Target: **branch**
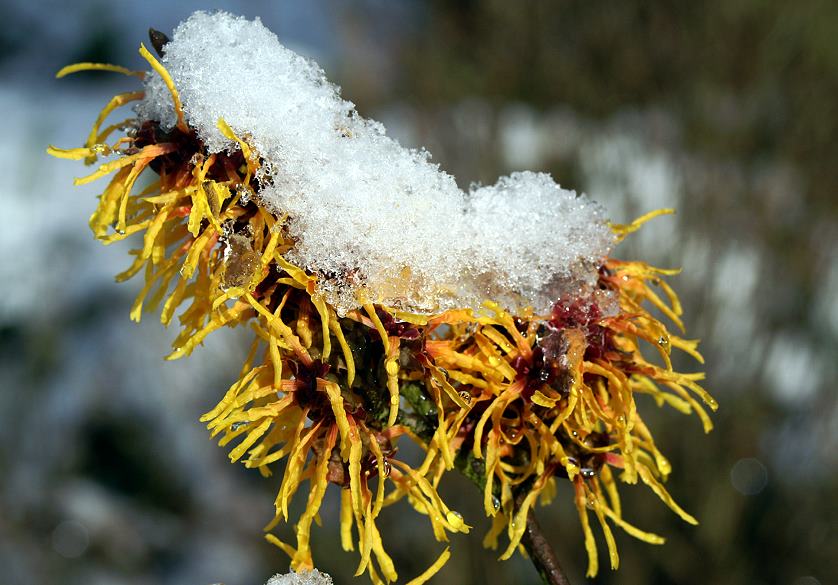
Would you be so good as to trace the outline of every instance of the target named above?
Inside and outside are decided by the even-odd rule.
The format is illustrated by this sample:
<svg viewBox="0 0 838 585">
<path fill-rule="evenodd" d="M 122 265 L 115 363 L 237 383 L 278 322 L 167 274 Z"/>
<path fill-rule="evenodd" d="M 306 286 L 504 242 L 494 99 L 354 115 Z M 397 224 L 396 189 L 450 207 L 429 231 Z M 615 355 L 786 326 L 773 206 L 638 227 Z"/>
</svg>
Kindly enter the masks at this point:
<svg viewBox="0 0 838 585">
<path fill-rule="evenodd" d="M 527 515 L 527 526 L 521 542 L 528 554 L 545 585 L 571 585 L 558 561 L 554 551 L 542 533 L 532 508 Z M 415 382 L 408 382 L 401 386 L 401 393 L 414 412 L 408 415 L 400 411 L 399 422 L 409 427 L 420 437 L 430 443 L 436 428 L 437 422 L 435 409 L 430 401 L 425 398 L 421 385 Z M 468 445 L 464 445 L 457 454 L 454 462 L 457 469 L 482 491 L 485 486 L 485 464 L 483 460 L 476 458 Z M 526 489 L 520 489 L 515 501 L 516 508 L 520 506 L 526 494 Z M 380 405 L 374 400 L 375 405 L 383 409 L 383 399 Z"/>
<path fill-rule="evenodd" d="M 564 573 L 552 548 L 542 532 L 533 510 L 531 508 L 527 517 L 527 527 L 521 541 L 534 565 L 546 585 L 570 585 L 568 578 Z M 523 492 L 516 499 L 516 505 L 520 505 L 524 496 Z"/>
<path fill-rule="evenodd" d="M 527 515 L 527 526 L 521 542 L 545 585 L 570 585 L 570 582 L 563 570 L 550 544 L 544 536 L 532 508 Z M 455 465 L 460 472 L 477 486 L 482 491 L 485 485 L 485 466 L 483 460 L 475 458 L 470 449 L 465 449 L 460 451 L 455 459 Z M 515 500 L 516 508 L 521 505 L 526 494 L 526 490 L 520 490 Z"/>
</svg>

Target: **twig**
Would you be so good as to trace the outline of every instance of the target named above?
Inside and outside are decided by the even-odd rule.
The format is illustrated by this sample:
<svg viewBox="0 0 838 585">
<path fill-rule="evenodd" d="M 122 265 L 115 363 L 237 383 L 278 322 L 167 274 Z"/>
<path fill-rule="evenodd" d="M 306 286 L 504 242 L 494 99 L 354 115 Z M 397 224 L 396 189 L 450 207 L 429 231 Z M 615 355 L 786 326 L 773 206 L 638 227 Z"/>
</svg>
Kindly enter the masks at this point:
<svg viewBox="0 0 838 585">
<path fill-rule="evenodd" d="M 542 532 L 533 510 L 528 512 L 526 530 L 521 541 L 534 565 L 546 585 L 571 585 L 559 563 L 554 551 Z M 520 504 L 523 494 L 516 499 L 516 504 Z"/>
<path fill-rule="evenodd" d="M 532 509 L 527 515 L 527 526 L 521 541 L 536 569 L 544 581 L 544 585 L 571 585 L 558 561 L 554 551 L 542 532 Z M 427 401 L 423 402 L 417 399 L 421 394 L 421 386 L 409 383 L 402 386 L 402 394 L 412 406 L 417 416 L 412 417 L 402 417 L 401 422 L 412 428 L 420 436 L 429 442 L 435 429 L 435 413 L 427 412 Z M 482 491 L 485 486 L 485 462 L 475 457 L 467 445 L 455 456 L 455 467 Z M 526 490 L 520 490 L 515 500 L 516 507 L 520 506 L 526 494 Z"/>
<path fill-rule="evenodd" d="M 570 581 L 564 572 L 551 545 L 544 536 L 532 508 L 527 515 L 527 525 L 521 542 L 528 554 L 535 568 L 544 581 L 544 585 L 570 585 Z M 475 458 L 470 449 L 468 449 L 459 453 L 455 460 L 455 465 L 460 472 L 482 490 L 485 485 L 485 466 L 483 461 Z M 521 505 L 526 495 L 526 490 L 521 490 L 515 500 L 516 507 Z"/>
</svg>

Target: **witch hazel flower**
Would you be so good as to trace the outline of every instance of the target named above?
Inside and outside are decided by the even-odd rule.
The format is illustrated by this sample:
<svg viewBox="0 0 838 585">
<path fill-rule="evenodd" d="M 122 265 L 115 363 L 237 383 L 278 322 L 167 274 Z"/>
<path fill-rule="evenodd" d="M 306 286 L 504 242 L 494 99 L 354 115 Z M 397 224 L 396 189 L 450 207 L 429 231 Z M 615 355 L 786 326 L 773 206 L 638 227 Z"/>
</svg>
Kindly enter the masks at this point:
<svg viewBox="0 0 838 585">
<path fill-rule="evenodd" d="M 131 310 L 133 320 L 158 309 L 164 326 L 176 321 L 180 329 L 169 360 L 189 355 L 213 330 L 244 325 L 253 331 L 247 362 L 217 406 L 201 418 L 231 458 L 268 476 L 282 459 L 286 463 L 266 537 L 290 557 L 292 570 L 306 572 L 314 567 L 309 540 L 327 488 L 341 493 L 340 538 L 344 549 L 359 553 L 358 576 L 366 572 L 375 584 L 399 579 L 376 522 L 387 507 L 404 498 L 426 519 L 436 541 L 471 530 L 465 519 L 442 500 L 437 489 L 446 473 L 456 468 L 481 488 L 485 512 L 494 522 L 483 542 L 507 559 L 522 545 L 543 566 L 544 552 L 532 545 L 533 507 L 553 500 L 558 482 L 571 482 L 588 552 L 588 576 L 597 574 L 598 558 L 590 522 L 591 513 L 604 531 L 612 569 L 619 563 L 611 525 L 654 545 L 664 540 L 629 523 L 619 502 L 618 483 L 645 483 L 674 513 L 695 524 L 663 487 L 671 468 L 641 417 L 634 397 L 647 393 L 657 405 L 697 414 L 707 432 L 713 427 L 705 409 L 718 406 L 700 385 L 703 374 L 674 372 L 669 355 L 677 349 L 701 361 L 696 342 L 673 334 L 651 308 L 682 332 L 680 303 L 663 278 L 676 272 L 610 258 L 610 249 L 648 220 L 669 210 L 654 211 L 625 226 L 611 223 L 593 200 L 560 187 L 545 173 L 520 172 L 465 192 L 422 151 L 403 148 L 376 122 L 361 117 L 315 63 L 288 50 L 262 24 L 225 13 L 196 13 L 176 29 L 171 40 L 155 31 L 151 38 L 159 56 L 140 46 L 151 71 L 137 73 L 115 65 L 83 63 L 64 68 L 58 76 L 95 69 L 137 76 L 143 87 L 110 99 L 81 148 L 48 148 L 51 155 L 100 165 L 76 184 L 112 176 L 89 223 L 96 237 L 107 244 L 139 233 L 143 239 L 121 281 L 142 274 L 145 283 Z M 398 456 L 401 441 L 418 442 L 425 458 L 412 466 Z M 425 583 L 446 562 L 452 551 L 447 547 L 412 584 Z M 306 509 L 290 523 L 289 503 L 307 482 Z M 111 112 L 133 103 L 136 116 L 105 126 Z"/>
</svg>

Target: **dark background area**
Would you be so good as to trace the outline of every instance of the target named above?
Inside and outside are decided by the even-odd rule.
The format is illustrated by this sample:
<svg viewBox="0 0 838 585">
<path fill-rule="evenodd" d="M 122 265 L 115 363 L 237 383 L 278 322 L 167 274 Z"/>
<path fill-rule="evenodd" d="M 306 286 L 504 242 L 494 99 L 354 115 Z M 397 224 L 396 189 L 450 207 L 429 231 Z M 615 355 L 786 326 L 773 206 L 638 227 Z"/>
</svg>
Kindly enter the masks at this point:
<svg viewBox="0 0 838 585">
<path fill-rule="evenodd" d="M 463 187 L 520 169 L 547 170 L 565 187 L 583 190 L 602 203 L 614 221 L 625 222 L 656 207 L 676 207 L 678 215 L 656 220 L 621 246 L 617 255 L 685 270 L 671 281 L 682 297 L 689 335 L 703 339 L 708 388 L 721 403 L 713 432 L 705 437 L 698 422 L 639 398 L 639 407 L 674 469 L 667 488 L 702 524 L 686 526 L 643 487 L 623 487 L 626 518 L 669 539 L 659 548 L 616 533 L 623 566 L 616 574 L 604 567 L 593 583 L 761 584 L 826 585 L 838 582 L 838 403 L 834 387 L 838 374 L 838 3 L 823 0 L 674 2 L 418 1 L 78 2 L 0 2 L 0 103 L 3 119 L 0 250 L 0 582 L 7 584 L 258 584 L 289 566 L 285 555 L 260 538 L 279 482 L 227 463 L 226 452 L 213 444 L 196 418 L 215 404 L 238 371 L 244 348 L 238 331 L 218 333 L 188 361 L 162 362 L 172 336 L 149 314 L 138 327 L 127 320 L 137 282 L 116 286 L 112 277 L 129 263 L 126 244 L 99 247 L 85 227 L 102 184 L 73 189 L 80 166 L 46 157 L 45 145 L 80 146 L 99 110 L 114 93 L 134 88 L 133 80 L 91 73 L 55 82 L 52 74 L 68 62 L 92 60 L 144 67 L 136 51 L 149 26 L 168 31 L 195 9 L 221 8 L 261 19 L 291 48 L 317 60 L 363 115 L 381 120 L 405 146 L 426 146 Z M 452 559 L 434 583 L 535 584 L 538 576 L 521 557 L 502 563 L 479 543 L 488 526 L 474 488 L 449 476 L 442 490 L 476 531 L 452 538 Z M 420 573 L 441 551 L 421 517 L 403 505 L 383 513 L 384 540 L 404 579 Z M 538 510 L 547 533 L 574 583 L 585 583 L 582 535 L 566 485 L 552 506 Z M 357 558 L 338 549 L 336 493 L 330 493 L 314 537 L 315 561 L 340 584 L 351 582 Z"/>
</svg>

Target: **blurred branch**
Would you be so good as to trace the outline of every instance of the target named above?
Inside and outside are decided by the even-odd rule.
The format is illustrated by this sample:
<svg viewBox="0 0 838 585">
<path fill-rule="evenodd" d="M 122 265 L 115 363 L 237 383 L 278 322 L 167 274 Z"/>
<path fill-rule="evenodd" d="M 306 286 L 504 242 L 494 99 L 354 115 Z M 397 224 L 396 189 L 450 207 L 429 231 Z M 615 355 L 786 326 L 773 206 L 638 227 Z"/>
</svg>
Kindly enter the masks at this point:
<svg viewBox="0 0 838 585">
<path fill-rule="evenodd" d="M 551 545 L 544 536 L 532 508 L 527 515 L 527 526 L 521 542 L 545 585 L 571 585 L 562 568 Z M 417 383 L 408 383 L 403 386 L 402 394 L 414 410 L 414 415 L 408 416 L 400 415 L 400 422 L 408 427 L 425 441 L 430 442 L 436 429 L 436 413 L 427 411 L 429 400 L 420 400 L 421 388 Z M 470 448 L 462 448 L 454 460 L 456 468 L 482 491 L 485 485 L 485 465 L 483 460 L 476 458 Z M 515 502 L 516 507 L 520 506 L 527 492 L 526 483 L 518 492 Z"/>
</svg>

